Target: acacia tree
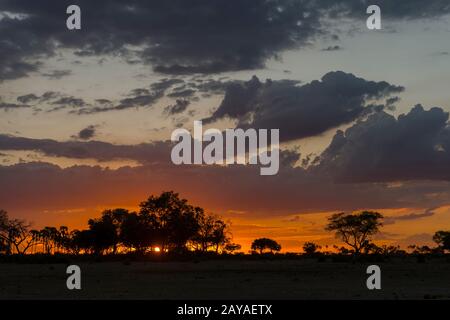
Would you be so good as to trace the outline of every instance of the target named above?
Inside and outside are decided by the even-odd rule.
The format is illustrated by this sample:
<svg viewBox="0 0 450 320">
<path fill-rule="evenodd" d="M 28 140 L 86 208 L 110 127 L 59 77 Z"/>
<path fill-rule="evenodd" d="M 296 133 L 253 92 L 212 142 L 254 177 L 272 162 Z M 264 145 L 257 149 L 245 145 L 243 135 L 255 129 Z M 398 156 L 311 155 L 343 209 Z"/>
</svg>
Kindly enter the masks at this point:
<svg viewBox="0 0 450 320">
<path fill-rule="evenodd" d="M 433 239 L 433 241 L 437 243 L 440 249 L 442 249 L 445 253 L 445 250 L 450 250 L 450 231 L 438 231 L 434 234 Z"/>
<path fill-rule="evenodd" d="M 352 214 L 342 212 L 334 214 L 328 218 L 329 223 L 326 227 L 326 231 L 334 231 L 337 237 L 341 239 L 345 243 L 351 247 L 356 255 L 360 254 L 362 250 L 370 245 L 370 240 L 371 236 L 377 233 L 382 225 L 381 221 L 383 217 L 379 212 L 364 211 L 363 212 Z"/>
<path fill-rule="evenodd" d="M 33 233 L 30 233 L 30 225 L 26 221 L 19 219 L 10 219 L 6 211 L 0 209 L 0 239 L 3 244 L 4 250 L 6 254 L 10 254 L 14 252 L 14 251 L 18 254 L 25 254 L 28 249 L 33 246 L 36 240 Z"/>
<path fill-rule="evenodd" d="M 276 251 L 280 251 L 281 249 L 281 245 L 279 244 L 274 240 L 267 238 L 258 238 L 260 239 L 255 239 L 252 244 L 251 247 L 252 250 L 259 250 L 260 254 L 262 254 L 265 249 L 271 250 L 269 251 L 271 252 Z"/>
</svg>

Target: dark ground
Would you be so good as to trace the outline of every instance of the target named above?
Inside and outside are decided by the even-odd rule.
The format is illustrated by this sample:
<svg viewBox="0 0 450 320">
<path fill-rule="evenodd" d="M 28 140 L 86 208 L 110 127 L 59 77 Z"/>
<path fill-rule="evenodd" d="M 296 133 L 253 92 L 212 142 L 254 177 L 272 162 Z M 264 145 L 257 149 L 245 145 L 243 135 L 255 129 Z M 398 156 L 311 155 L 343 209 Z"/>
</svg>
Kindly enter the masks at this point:
<svg viewBox="0 0 450 320">
<path fill-rule="evenodd" d="M 450 262 L 443 260 L 436 260 L 419 263 L 414 259 L 377 263 L 319 262 L 315 259 L 289 260 L 238 260 L 213 260 L 198 262 L 125 262 L 78 263 L 82 271 L 82 291 L 69 291 L 66 287 L 66 264 L 28 264 L 0 263 L 0 299 L 450 299 Z M 366 287 L 366 267 L 371 264 L 377 264 L 381 267 L 382 277 L 382 289 L 369 291 Z"/>
</svg>

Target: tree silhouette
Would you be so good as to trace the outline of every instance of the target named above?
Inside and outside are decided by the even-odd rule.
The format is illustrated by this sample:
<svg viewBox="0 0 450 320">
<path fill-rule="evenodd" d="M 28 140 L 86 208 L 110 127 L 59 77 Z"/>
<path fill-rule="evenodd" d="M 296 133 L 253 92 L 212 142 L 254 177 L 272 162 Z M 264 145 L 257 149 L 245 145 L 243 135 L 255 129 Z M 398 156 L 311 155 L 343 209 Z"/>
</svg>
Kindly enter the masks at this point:
<svg viewBox="0 0 450 320">
<path fill-rule="evenodd" d="M 181 199 L 178 194 L 172 191 L 168 192 L 163 192 L 159 197 L 151 196 L 145 201 L 140 204 L 140 214 L 158 230 L 158 237 L 163 251 L 168 248 L 178 251 L 184 251 L 188 241 L 194 239 L 200 227 L 199 222 L 197 218 L 202 209 L 194 207 L 188 204 L 186 199 Z"/>
<path fill-rule="evenodd" d="M 438 231 L 434 234 L 433 239 L 433 241 L 437 243 L 440 249 L 444 251 L 445 253 L 445 250 L 450 250 L 450 231 Z"/>
<path fill-rule="evenodd" d="M 40 230 L 37 236 L 42 243 L 43 247 L 44 253 L 48 254 L 52 254 L 55 247 L 57 246 L 58 242 L 59 232 L 57 231 L 59 230 L 54 227 L 45 227 L 41 230 Z"/>
<path fill-rule="evenodd" d="M 326 230 L 331 231 L 335 231 L 337 237 L 342 239 L 342 241 L 351 247 L 356 255 L 360 254 L 362 249 L 370 245 L 370 237 L 378 232 L 382 224 L 380 220 L 384 217 L 379 212 L 364 211 L 356 214 L 340 213 L 334 214 L 328 218 L 329 223 L 326 227 Z"/>
<path fill-rule="evenodd" d="M 231 243 L 227 224 L 218 216 L 205 213 L 202 208 L 193 206 L 173 192 L 164 192 L 159 196 L 152 196 L 141 204 L 141 209 L 138 213 L 119 208 L 105 210 L 99 218 L 88 220 L 89 229 L 70 231 L 65 225 L 58 228 L 47 226 L 40 230 L 30 230 L 30 225 L 25 221 L 18 219 L 10 219 L 6 211 L 0 209 L 0 253 L 15 254 L 36 253 L 35 249 L 40 248 L 46 254 L 64 253 L 81 254 L 79 253 L 91 254 L 120 253 L 122 249 L 144 253 L 157 246 L 163 249 L 177 251 L 192 250 L 207 251 L 212 250 L 218 253 L 220 248 L 225 252 L 232 252 L 242 249 L 240 245 Z M 356 214 L 337 213 L 328 218 L 329 222 L 326 229 L 332 231 L 354 250 L 350 251 L 345 247 L 332 246 L 341 254 L 354 254 L 403 255 L 407 253 L 396 246 L 378 246 L 369 240 L 378 231 L 381 224 L 382 215 L 376 212 L 364 211 Z M 432 239 L 438 244 L 438 248 L 410 245 L 413 254 L 421 254 L 441 253 L 450 250 L 450 231 L 437 231 Z M 253 241 L 251 248 L 262 253 L 266 250 L 281 251 L 281 246 L 273 239 L 261 238 Z M 321 247 L 311 241 L 303 244 L 303 251 L 311 256 Z"/>
<path fill-rule="evenodd" d="M 158 238 L 158 231 L 156 226 L 147 216 L 139 215 L 133 212 L 134 213 L 127 213 L 124 217 L 121 224 L 120 229 L 120 240 L 123 245 L 130 251 L 133 249 L 143 254 L 148 248 L 153 246 L 157 244 Z"/>
<path fill-rule="evenodd" d="M 228 243 L 230 239 L 227 234 L 228 225 L 217 216 L 215 215 L 205 215 L 202 208 L 196 208 L 197 215 L 197 219 L 199 224 L 199 228 L 197 234 L 193 239 L 193 242 L 197 249 L 201 251 L 206 251 L 212 246 L 217 253 L 220 247 L 222 247 Z"/>
<path fill-rule="evenodd" d="M 102 218 L 104 221 L 108 221 L 113 225 L 114 225 L 116 237 L 116 242 L 115 240 L 112 246 L 112 253 L 114 254 L 117 252 L 118 246 L 121 241 L 120 237 L 121 227 L 123 222 L 127 217 L 129 215 L 129 211 L 125 209 L 119 208 L 115 208 L 117 209 L 108 209 L 103 211 L 102 214 Z"/>
<path fill-rule="evenodd" d="M 71 242 L 70 246 L 72 252 L 77 254 L 81 252 L 82 251 L 85 253 L 90 253 L 93 249 L 93 235 L 91 230 L 75 230 L 71 232 Z"/>
<path fill-rule="evenodd" d="M 88 222 L 91 242 L 91 247 L 95 254 L 101 254 L 105 251 L 113 247 L 117 246 L 119 240 L 117 228 L 111 216 L 109 215 L 104 215 L 99 219 L 90 219 Z"/>
<path fill-rule="evenodd" d="M 0 239 L 0 253 L 4 253 L 2 252 L 6 253 L 7 251 L 7 247 L 8 249 L 6 241 L 4 239 Z"/>
<path fill-rule="evenodd" d="M 304 253 L 307 255 L 314 255 L 318 250 L 322 247 L 312 242 L 305 242 L 302 248 L 303 248 Z"/>
<path fill-rule="evenodd" d="M 251 247 L 252 250 L 259 250 L 260 254 L 262 254 L 265 249 L 271 250 L 269 251 L 271 252 L 276 251 L 280 251 L 281 249 L 281 245 L 279 244 L 274 240 L 266 238 L 258 238 L 260 239 L 255 239 L 252 244 Z"/>
<path fill-rule="evenodd" d="M 0 209 L 0 237 L 4 250 L 6 254 L 12 254 L 14 251 L 19 254 L 25 254 L 28 249 L 32 246 L 35 241 L 34 237 L 30 236 L 30 225 L 23 220 L 17 219 L 10 219 L 6 211 Z"/>
<path fill-rule="evenodd" d="M 64 253 L 67 250 L 70 243 L 70 235 L 69 230 L 67 226 L 60 226 L 56 240 L 56 247 L 58 251 L 63 250 Z"/>
<path fill-rule="evenodd" d="M 8 233 L 9 227 L 9 218 L 7 212 L 3 210 L 0 210 L 0 243 L 2 251 L 6 253 L 7 254 L 11 254 L 11 244 L 9 240 L 9 231 Z"/>
</svg>

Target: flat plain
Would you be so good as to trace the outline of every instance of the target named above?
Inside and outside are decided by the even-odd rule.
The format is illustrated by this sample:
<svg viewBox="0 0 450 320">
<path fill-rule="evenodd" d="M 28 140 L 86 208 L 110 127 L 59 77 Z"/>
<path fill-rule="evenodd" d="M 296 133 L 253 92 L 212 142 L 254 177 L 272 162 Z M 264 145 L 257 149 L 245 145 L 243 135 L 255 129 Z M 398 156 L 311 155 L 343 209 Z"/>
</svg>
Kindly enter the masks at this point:
<svg viewBox="0 0 450 320">
<path fill-rule="evenodd" d="M 430 261 L 419 263 L 413 259 L 406 261 L 375 263 L 380 266 L 382 275 L 382 290 L 368 290 L 366 286 L 366 267 L 372 263 L 331 262 L 319 262 L 313 258 L 302 260 L 212 260 L 196 262 L 107 262 L 79 263 L 82 273 L 82 289 L 69 291 L 66 286 L 66 264 L 24 264 L 4 263 L 0 264 L 0 299 L 175 299 L 344 299 L 450 299 L 450 263 L 444 260 Z"/>
</svg>

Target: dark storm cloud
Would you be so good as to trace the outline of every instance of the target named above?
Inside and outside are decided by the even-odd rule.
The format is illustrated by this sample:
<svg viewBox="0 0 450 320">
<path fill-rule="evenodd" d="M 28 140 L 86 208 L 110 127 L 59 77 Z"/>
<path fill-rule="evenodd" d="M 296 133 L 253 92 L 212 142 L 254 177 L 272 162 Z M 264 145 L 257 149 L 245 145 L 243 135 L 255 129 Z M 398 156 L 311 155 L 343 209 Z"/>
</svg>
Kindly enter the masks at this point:
<svg viewBox="0 0 450 320">
<path fill-rule="evenodd" d="M 27 99 L 17 99 L 18 102 L 20 102 L 20 104 L 7 102 L 2 100 L 2 97 L 0 97 L 0 110 L 8 111 L 14 109 L 30 108 L 30 105 L 27 104 Z"/>
<path fill-rule="evenodd" d="M 57 105 L 61 107 L 67 107 L 80 108 L 86 106 L 86 102 L 83 99 L 74 97 L 72 96 L 64 96 L 66 97 L 62 97 L 57 100 L 52 102 L 51 104 L 53 105 Z"/>
<path fill-rule="evenodd" d="M 92 104 L 87 102 L 81 98 L 68 95 L 60 92 L 48 91 L 39 96 L 32 93 L 23 95 L 16 98 L 17 101 L 23 104 L 33 104 L 35 107 L 39 105 L 39 110 L 35 108 L 36 111 L 42 111 L 51 112 L 61 110 L 67 108 L 72 108 L 68 113 L 75 114 L 90 114 L 104 112 L 121 110 L 138 107 L 148 107 L 153 105 L 165 96 L 170 98 L 183 97 L 180 101 L 188 99 L 193 100 L 198 99 L 194 96 L 198 90 L 189 88 L 190 89 L 177 90 L 173 87 L 179 85 L 186 87 L 184 80 L 174 78 L 170 79 L 166 78 L 150 84 L 148 87 L 132 89 L 125 97 L 117 101 L 112 101 L 108 99 L 96 99 Z M 10 108 L 20 106 L 13 104 L 8 104 Z M 172 90 L 168 93 L 165 91 Z"/>
<path fill-rule="evenodd" d="M 137 96 L 146 95 L 150 94 L 150 91 L 148 89 L 144 88 L 138 88 L 131 90 L 131 91 L 129 95 L 130 96 Z"/>
<path fill-rule="evenodd" d="M 145 88 L 137 88 L 130 91 L 126 98 L 122 99 L 117 102 L 114 102 L 107 99 L 97 99 L 95 104 L 79 110 L 73 111 L 70 113 L 77 114 L 89 114 L 121 110 L 140 107 L 149 107 L 155 104 L 163 97 L 174 98 L 182 98 L 180 99 L 176 99 L 175 104 L 170 107 L 174 108 L 166 108 L 166 112 L 174 109 L 175 113 L 183 111 L 188 105 L 190 100 L 194 100 L 199 99 L 194 95 L 201 90 L 195 86 L 195 83 L 186 83 L 185 80 L 176 78 L 165 78 L 151 84 Z"/>
<path fill-rule="evenodd" d="M 32 103 L 41 102 L 39 103 L 48 102 L 54 100 L 58 98 L 64 97 L 64 95 L 58 92 L 51 91 L 47 91 L 40 96 L 36 96 L 38 95 L 32 93 L 23 95 L 18 97 L 17 96 L 17 101 L 23 103 Z"/>
<path fill-rule="evenodd" d="M 176 90 L 173 92 L 168 94 L 167 96 L 173 98 L 187 98 L 192 97 L 195 93 L 196 91 L 192 89 L 186 89 L 184 90 Z"/>
<path fill-rule="evenodd" d="M 165 92 L 168 89 L 176 85 L 185 83 L 184 82 L 184 80 L 176 78 L 165 78 L 151 84 L 150 88 L 153 90 L 157 91 L 161 91 Z"/>
<path fill-rule="evenodd" d="M 111 104 L 112 102 L 108 99 L 96 99 L 96 101 L 95 99 L 96 103 L 105 105 L 106 104 Z"/>
<path fill-rule="evenodd" d="M 347 0 L 338 2 L 329 0 L 324 1 L 308 0 L 244 0 L 240 1 L 218 0 L 212 1 L 208 0 L 188 1 L 183 0 L 161 1 L 80 0 L 76 2 L 82 9 L 82 29 L 71 33 L 65 28 L 66 8 L 73 2 L 66 0 L 59 1 L 45 0 L 0 0 L 0 11 L 12 13 L 0 19 L 0 80 L 13 79 L 25 76 L 38 69 L 40 60 L 53 56 L 58 49 L 66 48 L 71 49 L 79 56 L 94 56 L 111 55 L 122 56 L 126 61 L 150 63 L 157 72 L 173 74 L 212 73 L 262 68 L 268 59 L 276 57 L 284 50 L 301 47 L 328 32 L 322 22 L 323 18 L 351 17 L 361 19 L 366 19 L 365 10 L 371 1 Z M 402 0 L 392 1 L 384 0 L 378 3 L 383 9 L 383 16 L 389 18 L 417 18 L 441 16 L 450 12 L 447 0 Z"/>
<path fill-rule="evenodd" d="M 61 96 L 62 96 L 62 94 L 57 92 L 51 91 L 47 91 L 40 97 L 39 101 L 42 102 L 46 102 L 57 98 Z"/>
<path fill-rule="evenodd" d="M 156 71 L 170 74 L 207 73 L 260 68 L 268 58 L 274 57 L 281 50 L 292 48 L 302 44 L 308 39 L 317 34 L 320 28 L 319 18 L 317 10 L 307 8 L 302 1 L 277 1 L 247 0 L 231 3 L 227 0 L 210 1 L 206 0 L 188 2 L 183 0 L 165 1 L 133 1 L 125 3 L 117 0 L 108 0 L 94 1 L 81 0 L 76 3 L 82 8 L 83 20 L 83 29 L 76 32 L 69 32 L 64 28 L 65 10 L 71 1 L 59 1 L 41 0 L 37 6 L 36 1 L 26 0 L 1 0 L 0 10 L 23 14 L 23 19 L 17 19 L 6 17 L 0 21 L 1 31 L 0 38 L 5 39 L 1 46 L 0 57 L 2 62 L 1 79 L 17 78 L 37 69 L 26 59 L 52 56 L 57 48 L 73 48 L 79 56 L 111 54 L 121 55 L 129 61 L 139 60 L 145 63 L 151 63 Z M 126 45 L 140 46 L 144 49 L 133 58 L 133 52 L 125 48 Z"/>
<path fill-rule="evenodd" d="M 47 91 L 40 96 L 32 93 L 24 95 L 17 97 L 17 101 L 23 104 L 31 104 L 36 107 L 39 104 L 40 108 L 35 110 L 50 112 L 56 111 L 67 108 L 82 108 L 88 105 L 83 99 L 63 94 L 63 93 L 51 91 Z M 44 106 L 41 104 L 45 104 L 52 108 L 41 108 Z"/>
<path fill-rule="evenodd" d="M 259 166 L 174 166 L 170 160 L 171 143 L 167 142 L 133 145 L 118 145 L 95 141 L 71 141 L 61 142 L 45 139 L 32 139 L 0 135 L 0 150 L 38 151 L 48 156 L 65 157 L 76 159 L 95 159 L 102 161 L 125 159 L 135 160 L 143 165 L 133 168 L 127 167 L 115 170 L 103 169 L 99 167 L 80 166 L 64 169 L 44 163 L 22 163 L 6 167 L 0 166 L 0 202 L 7 208 L 24 208 L 56 206 L 66 206 L 99 205 L 99 199 L 117 199 L 121 197 L 138 201 L 150 193 L 174 189 L 194 200 L 211 204 L 211 210 L 229 210 L 232 203 L 232 209 L 248 211 L 254 214 L 270 215 L 337 210 L 341 211 L 371 208 L 435 207 L 450 204 L 450 183 L 446 181 L 429 181 L 427 163 L 423 160 L 427 155 L 414 150 L 415 157 L 422 160 L 425 166 L 413 168 L 421 173 L 419 181 L 409 181 L 393 186 L 382 181 L 375 183 L 341 183 L 335 179 L 333 163 L 340 155 L 330 158 L 329 152 L 321 159 L 330 163 L 331 172 L 315 165 L 306 168 L 295 166 L 301 159 L 297 151 L 282 151 L 280 155 L 280 170 L 276 176 L 259 176 Z M 397 144 L 372 144 L 364 139 L 361 143 L 378 150 L 384 146 L 388 149 L 399 148 Z M 366 157 L 366 149 L 351 154 L 354 161 L 363 158 L 373 157 L 373 152 Z M 420 127 L 434 126 L 424 116 L 414 122 Z M 394 135 L 392 139 L 407 145 L 409 134 Z M 424 213 L 405 216 L 402 220 L 424 217 L 432 213 Z M 46 185 L 46 192 L 38 194 L 34 191 L 41 185 Z M 393 135 L 387 126 L 384 135 Z M 357 172 L 359 163 L 355 162 L 352 168 Z M 19 196 L 27 201 L 12 201 Z M 414 153 L 406 153 L 410 158 Z M 401 123 L 400 127 L 409 127 Z"/>
<path fill-rule="evenodd" d="M 72 74 L 71 70 L 54 70 L 48 73 L 43 73 L 42 76 L 46 77 L 52 80 L 58 80 L 64 77 L 68 76 Z"/>
<path fill-rule="evenodd" d="M 327 52 L 333 51 L 337 51 L 342 50 L 342 47 L 338 46 L 340 45 L 335 45 L 333 46 L 329 46 L 326 48 L 322 49 L 322 51 L 329 51 Z"/>
<path fill-rule="evenodd" d="M 95 136 L 96 134 L 96 126 L 92 125 L 89 126 L 81 130 L 77 135 L 73 136 L 75 138 L 83 140 L 89 140 Z"/>
<path fill-rule="evenodd" d="M 256 77 L 245 83 L 235 83 L 228 86 L 225 96 L 221 104 L 211 117 L 204 120 L 208 123 L 226 117 L 238 119 L 240 127 L 264 128 L 280 128 L 280 139 L 285 141 L 317 135 L 337 126 L 351 122 L 374 111 L 378 111 L 384 106 L 371 104 L 372 101 L 382 99 L 392 94 L 403 91 L 403 87 L 395 86 L 383 81 L 379 82 L 368 81 L 350 74 L 338 71 L 325 74 L 320 81 L 316 81 L 300 86 L 298 81 L 288 80 L 273 81 L 268 79 L 264 84 Z"/>
<path fill-rule="evenodd" d="M 134 160 L 142 163 L 161 162 L 170 161 L 170 142 L 164 142 L 146 143 L 135 145 L 117 145 L 104 142 L 94 141 L 83 142 L 81 141 L 70 141 L 60 142 L 49 139 L 37 139 L 18 137 L 0 134 L 0 150 L 13 150 L 38 151 L 48 156 L 73 158 L 74 159 L 95 159 L 101 161 L 108 161 L 120 159 L 125 159 Z M 80 132 L 78 136 L 85 139 L 92 133 L 88 127 L 86 132 Z"/>
<path fill-rule="evenodd" d="M 427 1 L 417 0 L 379 0 L 375 2 L 371 0 L 345 0 L 341 1 L 327 0 L 321 0 L 319 5 L 326 9 L 327 7 L 329 16 L 343 16 L 361 18 L 363 19 L 367 17 L 366 12 L 366 8 L 370 5 L 375 4 L 380 7 L 384 18 L 393 19 L 414 19 L 439 17 L 448 14 L 450 11 L 450 3 L 446 0 L 431 0 Z"/>
<path fill-rule="evenodd" d="M 450 129 L 447 122 L 449 114 L 440 108 L 433 108 L 426 110 L 420 105 L 416 105 L 409 113 L 400 115 L 397 119 L 393 116 L 382 112 L 371 116 L 365 121 L 359 122 L 344 132 L 339 130 L 334 137 L 330 145 L 320 156 L 321 162 L 320 168 L 335 176 L 338 180 L 347 181 L 371 182 L 376 181 L 435 180 L 450 180 Z"/>
<path fill-rule="evenodd" d="M 449 203 L 450 195 L 449 184 L 441 182 L 416 184 L 406 184 L 402 187 L 391 190 L 383 184 L 338 184 L 325 177 L 313 174 L 301 168 L 281 167 L 278 175 L 261 177 L 257 166 L 176 166 L 170 162 L 149 164 L 137 167 L 124 167 L 116 170 L 104 169 L 97 166 L 76 166 L 64 169 L 46 163 L 23 163 L 10 166 L 0 166 L 0 202 L 4 208 L 11 211 L 24 209 L 35 213 L 37 209 L 49 209 L 49 207 L 76 207 L 105 205 L 110 201 L 131 201 L 133 206 L 149 195 L 164 190 L 175 190 L 196 203 L 219 213 L 230 209 L 248 212 L 249 216 L 259 215 L 269 216 L 333 210 L 350 211 L 365 208 L 393 208 L 429 206 L 436 199 L 430 200 L 430 194 L 439 194 L 438 204 Z M 35 193 L 44 185 L 45 192 Z M 16 201 L 19 196 L 22 201 Z"/>
<path fill-rule="evenodd" d="M 90 106 L 70 112 L 74 114 L 90 114 L 104 112 L 123 110 L 131 108 L 144 107 L 148 107 L 153 105 L 165 96 L 167 90 L 176 85 L 184 82 L 182 80 L 173 78 L 175 79 L 163 79 L 152 84 L 147 88 L 138 88 L 131 90 L 127 97 L 120 100 L 114 104 L 109 99 L 96 99 L 97 104 L 93 106 Z"/>
<path fill-rule="evenodd" d="M 0 110 L 4 110 L 7 111 L 13 109 L 25 108 L 29 108 L 31 106 L 24 104 L 22 104 L 8 103 L 0 101 Z"/>
<path fill-rule="evenodd" d="M 31 102 L 33 102 L 39 99 L 39 97 L 34 94 L 26 94 L 28 95 L 24 95 L 17 97 L 17 101 L 22 103 L 25 104 Z"/>
<path fill-rule="evenodd" d="M 388 217 L 383 218 L 383 223 L 386 225 L 390 224 L 394 224 L 397 221 L 408 221 L 420 219 L 432 216 L 435 214 L 435 209 L 438 209 L 436 208 L 430 208 L 423 211 L 425 212 L 422 213 L 412 213 L 404 215 Z"/>
<path fill-rule="evenodd" d="M 120 110 L 134 107 L 139 106 L 148 106 L 153 104 L 162 97 L 163 97 L 163 92 L 154 92 L 152 93 L 148 92 L 150 93 L 138 94 L 129 98 L 127 98 L 120 100 L 120 102 L 115 108 Z"/>
<path fill-rule="evenodd" d="M 190 102 L 189 100 L 179 99 L 177 99 L 175 104 L 173 105 L 167 106 L 164 110 L 165 113 L 169 115 L 172 115 L 184 112 L 187 108 L 189 106 Z"/>
<path fill-rule="evenodd" d="M 397 97 L 393 97 L 386 99 L 386 106 L 391 109 L 395 109 L 395 103 L 399 102 L 400 101 L 400 97 L 396 96 Z"/>
</svg>

